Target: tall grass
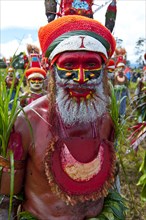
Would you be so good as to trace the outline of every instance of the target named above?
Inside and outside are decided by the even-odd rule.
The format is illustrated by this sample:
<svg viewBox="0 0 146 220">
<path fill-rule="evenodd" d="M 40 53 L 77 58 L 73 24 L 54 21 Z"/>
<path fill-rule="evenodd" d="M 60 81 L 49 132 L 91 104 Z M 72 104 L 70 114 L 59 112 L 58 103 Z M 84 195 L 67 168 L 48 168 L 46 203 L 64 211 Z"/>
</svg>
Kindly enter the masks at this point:
<svg viewBox="0 0 146 220">
<path fill-rule="evenodd" d="M 8 92 L 7 87 L 5 82 L 6 74 L 7 74 L 5 70 L 1 70 L 0 73 L 0 157 L 5 158 L 7 158 L 7 148 L 11 132 L 16 119 L 18 115 L 22 109 L 18 104 L 19 94 L 20 90 L 23 80 L 24 75 L 22 73 L 21 75 L 19 83 L 17 87 L 16 88 L 16 92 L 15 96 L 13 100 L 11 100 L 11 96 L 14 88 L 15 77 L 16 77 L 14 73 L 14 75 L 13 82 L 11 87 Z M 9 214 L 8 219 L 12 218 L 11 217 L 12 207 L 12 203 L 14 188 L 14 156 L 12 151 L 10 151 L 8 161 L 9 159 L 11 169 L 10 170 L 11 181 L 10 182 L 10 197 L 9 210 Z M 1 180 L 3 169 L 3 168 L 0 163 L 0 183 L 1 185 Z M 12 105 L 12 109 L 10 111 L 9 107 L 10 101 Z"/>
<path fill-rule="evenodd" d="M 122 102 L 125 97 L 125 96 L 120 99 L 122 100 L 117 101 L 116 98 L 116 94 L 114 88 L 112 84 L 110 84 L 111 97 L 110 110 L 110 114 L 114 124 L 115 134 L 115 147 L 117 154 L 118 159 L 119 157 L 119 162 L 122 168 L 125 178 L 126 182 L 127 182 L 131 198 L 134 204 L 134 200 L 133 193 L 131 187 L 129 183 L 129 179 L 126 172 L 123 160 L 124 159 L 122 155 L 122 149 L 124 145 L 127 146 L 128 149 L 130 144 L 127 138 L 127 133 L 129 124 L 128 123 L 129 117 L 125 118 L 120 118 L 119 111 L 121 102 Z"/>
<path fill-rule="evenodd" d="M 120 122 L 118 111 L 119 113 L 119 107 L 121 100 L 118 103 L 116 100 L 114 89 L 112 85 L 111 86 L 111 100 L 110 113 L 114 123 L 115 129 L 116 146 L 117 154 L 118 159 L 123 172 L 122 172 L 124 176 L 124 183 L 125 185 L 125 182 L 128 187 L 130 197 L 128 197 L 129 201 L 129 205 L 135 214 L 137 212 L 137 208 L 135 196 L 135 192 L 131 183 L 131 176 L 128 175 L 128 171 L 127 167 L 128 165 L 127 161 L 129 160 L 134 161 L 138 155 L 140 159 L 137 164 L 137 167 L 139 167 L 139 171 L 137 168 L 137 173 L 135 173 L 135 176 L 138 175 L 138 171 L 142 174 L 137 183 L 134 187 L 141 186 L 141 190 L 140 197 L 143 202 L 146 202 L 146 154 L 145 147 L 141 147 L 144 146 L 140 144 L 138 152 L 134 152 L 134 150 L 132 149 L 129 137 L 131 135 L 130 131 L 129 127 L 130 128 L 138 122 L 135 121 L 136 115 L 136 109 L 133 109 L 133 106 L 129 106 L 127 102 L 127 107 L 126 116 L 123 123 Z M 130 83 L 130 89 L 131 97 L 134 97 L 134 92 L 136 88 L 136 83 Z M 133 158 L 133 154 L 134 156 L 135 158 Z"/>
<path fill-rule="evenodd" d="M 14 88 L 15 74 L 14 76 L 12 85 L 9 91 L 7 89 L 5 81 L 6 73 L 7 72 L 2 72 L 4 73 L 0 74 L 0 155 L 3 155 L 1 156 L 6 157 L 7 148 L 10 135 L 12 128 L 16 119 L 18 115 L 22 109 L 19 105 L 18 107 L 18 102 L 20 89 L 23 81 L 23 74 L 22 74 L 18 85 L 16 88 L 16 93 L 14 98 L 12 101 L 11 98 L 12 92 Z M 10 101 L 12 105 L 12 109 L 10 110 L 9 111 L 9 107 Z"/>
</svg>

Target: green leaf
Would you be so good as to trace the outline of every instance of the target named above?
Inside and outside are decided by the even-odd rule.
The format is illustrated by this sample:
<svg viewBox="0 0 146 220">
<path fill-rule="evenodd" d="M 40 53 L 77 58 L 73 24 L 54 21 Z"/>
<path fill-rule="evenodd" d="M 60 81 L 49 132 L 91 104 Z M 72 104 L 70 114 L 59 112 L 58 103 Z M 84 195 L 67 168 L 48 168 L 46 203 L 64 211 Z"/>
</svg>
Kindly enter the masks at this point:
<svg viewBox="0 0 146 220">
<path fill-rule="evenodd" d="M 10 151 L 10 163 L 11 167 L 10 172 L 11 177 L 10 182 L 10 194 L 9 207 L 8 220 L 12 219 L 11 218 L 12 206 L 13 199 L 14 189 L 14 156 L 12 151 Z"/>
<path fill-rule="evenodd" d="M 139 169 L 139 172 L 145 171 L 146 173 L 146 151 L 144 157 L 144 158 L 141 165 Z"/>
<path fill-rule="evenodd" d="M 88 220 L 100 220 L 97 218 L 88 218 Z"/>
<path fill-rule="evenodd" d="M 124 197 L 121 196 L 118 192 L 114 191 L 110 191 L 110 193 L 109 193 L 107 198 L 109 198 L 116 201 L 126 201 Z"/>
<path fill-rule="evenodd" d="M 114 216 L 112 212 L 106 212 L 105 210 L 101 213 L 109 220 L 114 220 Z"/>
<path fill-rule="evenodd" d="M 19 220 L 37 220 L 37 218 L 36 218 L 30 213 L 26 211 L 22 212 L 21 212 L 17 215 L 19 216 Z"/>
<path fill-rule="evenodd" d="M 141 196 L 142 201 L 146 202 L 146 183 L 145 183 L 142 189 Z"/>
<path fill-rule="evenodd" d="M 102 213 L 95 219 L 98 220 L 108 220 L 106 217 L 106 215 L 105 217 Z"/>
<path fill-rule="evenodd" d="M 142 175 L 139 180 L 137 184 L 135 185 L 144 185 L 142 184 L 146 183 L 146 173 Z"/>
<path fill-rule="evenodd" d="M 125 218 L 124 214 L 123 213 L 122 209 L 120 209 L 120 207 L 116 204 L 111 207 L 111 208 L 113 211 L 114 216 L 115 216 L 120 220 L 124 220 Z"/>
</svg>

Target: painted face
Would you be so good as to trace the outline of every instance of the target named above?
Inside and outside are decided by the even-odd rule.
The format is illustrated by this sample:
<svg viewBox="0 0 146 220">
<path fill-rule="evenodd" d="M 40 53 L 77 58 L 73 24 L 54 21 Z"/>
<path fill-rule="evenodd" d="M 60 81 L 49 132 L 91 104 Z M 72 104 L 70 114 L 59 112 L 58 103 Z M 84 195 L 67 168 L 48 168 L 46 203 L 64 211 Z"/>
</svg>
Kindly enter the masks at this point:
<svg viewBox="0 0 146 220">
<path fill-rule="evenodd" d="M 31 90 L 34 91 L 41 91 L 43 87 L 43 79 L 41 78 L 33 78 L 29 80 L 29 85 Z"/>
<path fill-rule="evenodd" d="M 14 75 L 14 71 L 11 67 L 8 71 L 8 75 L 11 77 L 15 76 Z"/>
<path fill-rule="evenodd" d="M 114 76 L 114 69 L 110 68 L 112 69 L 108 69 L 107 75 L 108 79 L 112 79 Z"/>
<path fill-rule="evenodd" d="M 125 68 L 124 66 L 120 66 L 122 67 L 118 67 L 118 71 L 121 72 L 123 72 Z"/>
<path fill-rule="evenodd" d="M 108 69 L 109 74 L 110 73 L 113 73 L 114 71 L 114 69 L 110 68 L 112 69 Z"/>
<path fill-rule="evenodd" d="M 101 58 L 97 53 L 93 52 L 64 52 L 58 59 L 56 63 L 57 72 L 60 79 L 63 79 L 68 81 L 68 82 L 72 81 L 76 83 L 76 84 L 83 85 L 90 81 L 93 81 L 93 79 L 97 79 L 101 77 L 101 73 L 102 63 Z M 77 87 L 76 86 L 76 90 L 72 89 L 69 90 L 71 96 L 78 98 L 87 98 L 93 92 L 90 90 L 86 90 L 77 89 Z"/>
<path fill-rule="evenodd" d="M 67 52 L 65 53 L 64 53 L 58 58 L 57 63 L 58 74 L 61 79 L 74 80 L 72 81 L 76 82 L 80 84 L 83 84 L 90 80 L 95 79 L 97 79 L 100 75 L 102 64 L 101 58 L 97 53 L 91 52 Z"/>
<path fill-rule="evenodd" d="M 59 111 L 65 123 L 69 124 L 73 124 L 76 122 L 87 122 L 94 121 L 97 117 L 102 115 L 106 111 L 107 99 L 108 99 L 105 94 L 104 89 L 103 82 L 103 78 L 102 61 L 100 57 L 97 53 L 93 52 L 85 52 L 66 52 L 61 55 L 55 64 L 56 92 L 56 101 L 59 107 Z"/>
</svg>

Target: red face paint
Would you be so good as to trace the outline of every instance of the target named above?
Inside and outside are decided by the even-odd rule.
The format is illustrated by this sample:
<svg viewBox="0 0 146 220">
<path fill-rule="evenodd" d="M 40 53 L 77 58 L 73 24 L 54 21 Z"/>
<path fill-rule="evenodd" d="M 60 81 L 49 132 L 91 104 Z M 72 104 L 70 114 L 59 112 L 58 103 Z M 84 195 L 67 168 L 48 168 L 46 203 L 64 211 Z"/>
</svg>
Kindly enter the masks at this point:
<svg viewBox="0 0 146 220">
<path fill-rule="evenodd" d="M 81 51 L 79 52 L 66 52 L 61 55 L 60 56 L 56 62 L 58 70 L 58 74 L 60 78 L 69 79 L 67 80 L 71 79 L 74 81 L 79 83 L 82 84 L 92 79 L 97 78 L 99 77 L 99 73 L 101 69 L 102 62 L 101 58 L 98 53 L 92 52 Z"/>
<path fill-rule="evenodd" d="M 98 53 L 93 52 L 83 51 L 79 51 L 77 52 L 66 52 L 60 55 L 56 62 L 57 72 L 60 78 L 62 79 L 71 80 L 75 82 L 81 84 L 79 85 L 84 84 L 90 80 L 91 81 L 92 79 L 96 79 L 100 76 L 101 72 L 102 62 L 101 58 Z M 85 89 L 77 88 L 73 89 L 69 89 L 69 91 L 68 91 L 72 97 L 75 97 L 79 99 L 82 98 L 88 99 L 91 95 L 92 96 L 93 91 L 89 89 L 83 88 Z"/>
</svg>

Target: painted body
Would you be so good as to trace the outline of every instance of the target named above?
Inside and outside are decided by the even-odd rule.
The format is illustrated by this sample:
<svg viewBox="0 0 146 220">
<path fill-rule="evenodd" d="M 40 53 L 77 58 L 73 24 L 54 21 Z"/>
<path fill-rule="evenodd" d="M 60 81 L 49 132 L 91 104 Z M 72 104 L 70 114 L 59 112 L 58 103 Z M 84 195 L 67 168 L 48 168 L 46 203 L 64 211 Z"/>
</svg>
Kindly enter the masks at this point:
<svg viewBox="0 0 146 220">
<path fill-rule="evenodd" d="M 64 52 L 56 61 L 53 66 L 53 70 L 49 80 L 55 80 L 55 90 L 56 104 L 51 103 L 47 96 L 42 97 L 24 108 L 32 127 L 34 140 L 32 137 L 29 126 L 23 114 L 18 117 L 9 144 L 10 148 L 14 151 L 15 160 L 23 160 L 25 164 L 26 168 L 15 171 L 15 180 L 17 183 L 15 189 L 15 193 L 20 192 L 24 183 L 25 200 L 22 205 L 22 210 L 28 211 L 39 219 L 58 220 L 82 220 L 97 216 L 103 208 L 104 198 L 107 194 L 114 181 L 115 171 L 115 157 L 113 145 L 114 137 L 114 129 L 112 121 L 107 109 L 108 103 L 108 98 L 105 89 L 103 85 L 104 77 L 102 70 L 102 61 L 99 55 L 93 52 Z M 6 171 L 2 181 L 1 193 L 9 194 L 9 176 Z M 51 107 L 53 110 L 53 115 L 48 111 Z M 13 138 L 18 135 L 19 138 Z M 94 77 L 90 77 L 94 73 Z M 54 79 L 54 72 L 56 73 Z"/>
</svg>

